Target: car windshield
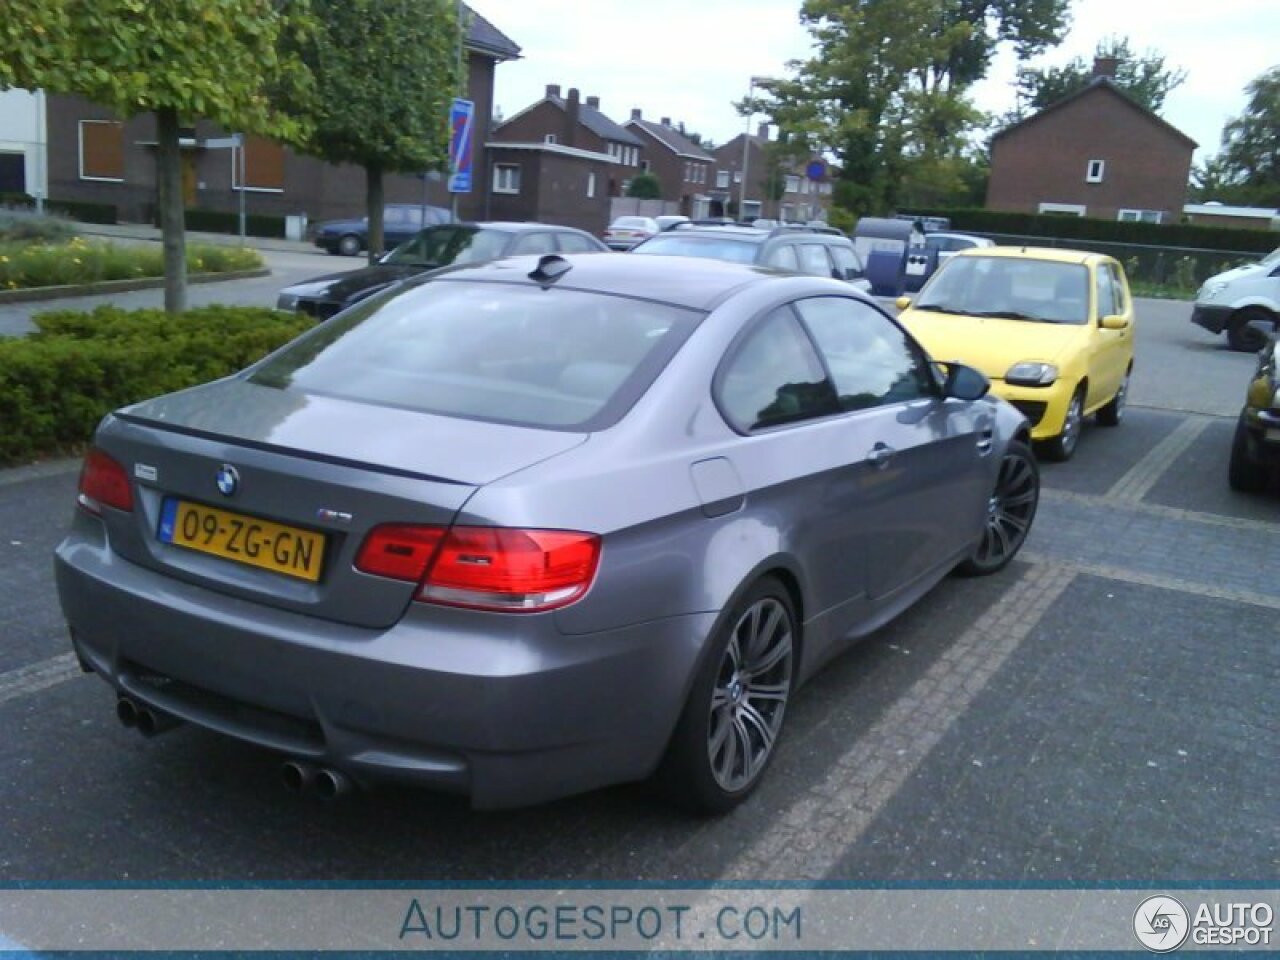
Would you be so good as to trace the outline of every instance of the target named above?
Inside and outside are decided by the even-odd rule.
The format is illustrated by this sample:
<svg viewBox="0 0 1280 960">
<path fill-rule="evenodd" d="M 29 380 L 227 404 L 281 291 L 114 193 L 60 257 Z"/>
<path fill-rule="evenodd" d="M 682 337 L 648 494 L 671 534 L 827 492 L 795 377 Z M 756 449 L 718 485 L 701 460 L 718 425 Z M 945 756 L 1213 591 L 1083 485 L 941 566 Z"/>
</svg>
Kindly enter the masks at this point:
<svg viewBox="0 0 1280 960">
<path fill-rule="evenodd" d="M 731 238 L 682 236 L 677 234 L 654 237 L 630 251 L 634 254 L 654 254 L 715 259 L 741 263 L 753 263 L 760 248 L 758 243 Z"/>
<path fill-rule="evenodd" d="M 1088 320 L 1089 272 L 1085 265 L 1027 258 L 1005 257 L 957 256 L 950 259 L 923 289 L 916 303 L 918 309 L 961 315 L 1069 324 L 1085 324 Z"/>
<path fill-rule="evenodd" d="M 1273 266 L 1280 265 L 1280 247 L 1278 247 L 1260 261 L 1262 266 Z"/>
<path fill-rule="evenodd" d="M 435 267 L 494 259 L 501 257 L 511 236 L 507 232 L 470 227 L 444 227 L 425 230 L 386 255 L 381 262 L 396 265 Z"/>
<path fill-rule="evenodd" d="M 314 329 L 249 371 L 249 381 L 260 385 L 430 413 L 544 428 L 594 430 L 615 423 L 644 391 L 698 323 L 700 312 L 608 294 L 516 284 L 440 279 L 375 298 Z"/>
</svg>

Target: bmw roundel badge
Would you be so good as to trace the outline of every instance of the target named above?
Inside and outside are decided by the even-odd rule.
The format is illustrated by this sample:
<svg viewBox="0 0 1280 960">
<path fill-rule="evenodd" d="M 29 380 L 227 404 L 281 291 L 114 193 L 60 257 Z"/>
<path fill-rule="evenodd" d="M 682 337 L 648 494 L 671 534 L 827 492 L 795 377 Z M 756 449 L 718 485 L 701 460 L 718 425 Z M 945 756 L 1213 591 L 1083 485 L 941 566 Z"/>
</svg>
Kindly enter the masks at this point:
<svg viewBox="0 0 1280 960">
<path fill-rule="evenodd" d="M 222 464 L 219 468 L 216 475 L 216 484 L 219 492 L 228 497 L 233 496 L 238 490 L 240 479 L 238 472 L 235 467 L 228 464 Z"/>
</svg>

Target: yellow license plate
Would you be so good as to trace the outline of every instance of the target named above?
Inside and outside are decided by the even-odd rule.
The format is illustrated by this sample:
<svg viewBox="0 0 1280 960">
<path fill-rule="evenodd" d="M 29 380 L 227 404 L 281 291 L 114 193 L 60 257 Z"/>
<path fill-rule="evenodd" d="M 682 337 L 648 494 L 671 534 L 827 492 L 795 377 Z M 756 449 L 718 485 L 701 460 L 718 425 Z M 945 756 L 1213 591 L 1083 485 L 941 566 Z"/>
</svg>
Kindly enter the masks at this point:
<svg viewBox="0 0 1280 960">
<path fill-rule="evenodd" d="M 195 503 L 170 498 L 164 502 L 158 536 L 161 541 L 301 579 L 315 582 L 320 578 L 324 549 L 324 535 L 317 533 Z"/>
</svg>

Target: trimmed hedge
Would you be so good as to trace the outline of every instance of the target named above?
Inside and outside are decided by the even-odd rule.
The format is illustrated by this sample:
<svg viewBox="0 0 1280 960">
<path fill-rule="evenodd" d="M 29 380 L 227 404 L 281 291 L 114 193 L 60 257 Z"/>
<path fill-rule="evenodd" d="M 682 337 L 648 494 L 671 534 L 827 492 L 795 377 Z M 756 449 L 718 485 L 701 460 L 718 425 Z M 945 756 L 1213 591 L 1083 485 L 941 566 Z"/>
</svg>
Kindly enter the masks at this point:
<svg viewBox="0 0 1280 960">
<path fill-rule="evenodd" d="M 187 230 L 233 234 L 239 234 L 239 214 L 200 209 L 190 209 L 185 211 L 185 225 Z M 286 220 L 284 216 L 246 213 L 246 231 L 248 235 L 260 237 L 282 238 L 286 237 Z"/>
<path fill-rule="evenodd" d="M 118 223 L 118 210 L 115 204 L 94 202 L 51 199 L 45 201 L 45 209 L 50 212 L 59 213 L 84 223 L 113 224 Z M 0 193 L 0 206 L 34 209 L 37 204 L 33 196 L 20 193 Z"/>
<path fill-rule="evenodd" d="M 1087 240 L 1106 242 L 1264 254 L 1280 245 L 1280 233 L 1264 230 L 1235 229 L 1189 224 L 1158 224 L 1120 221 L 1062 215 L 1034 214 L 968 208 L 950 209 L 910 210 L 915 215 L 948 217 L 951 222 L 951 229 L 959 231 Z"/>
<path fill-rule="evenodd" d="M 0 341 L 0 438 L 0 464 L 13 464 L 38 457 L 80 450 L 89 440 L 102 416 L 121 406 L 216 379 L 240 370 L 314 325 L 312 320 L 264 308 L 205 307 L 173 317 L 159 310 L 126 311 L 105 305 L 91 312 L 59 311 L 36 316 L 37 331 L 26 338 Z"/>
</svg>

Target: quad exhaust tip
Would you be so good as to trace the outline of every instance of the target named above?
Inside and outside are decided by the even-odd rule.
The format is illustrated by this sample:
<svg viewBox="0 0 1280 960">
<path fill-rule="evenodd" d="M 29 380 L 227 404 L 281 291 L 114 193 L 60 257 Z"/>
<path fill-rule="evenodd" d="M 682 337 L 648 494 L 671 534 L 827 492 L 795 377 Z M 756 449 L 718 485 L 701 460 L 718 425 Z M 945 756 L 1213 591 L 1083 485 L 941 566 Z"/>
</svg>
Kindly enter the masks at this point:
<svg viewBox="0 0 1280 960">
<path fill-rule="evenodd" d="M 155 710 L 126 696 L 120 696 L 117 701 L 116 716 L 124 728 L 135 729 L 145 737 L 152 737 L 178 726 L 182 723 L 180 719 L 169 714 Z"/>
<path fill-rule="evenodd" d="M 318 767 L 302 761 L 288 760 L 282 766 L 282 780 L 287 789 L 294 793 L 301 794 L 314 791 L 316 795 L 325 799 L 333 799 L 353 792 L 355 785 L 351 778 L 341 771 L 325 767 Z"/>
</svg>

